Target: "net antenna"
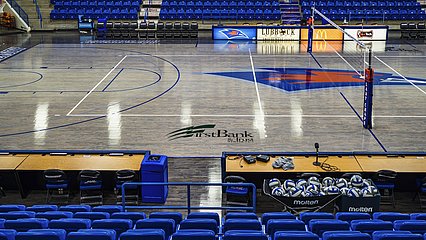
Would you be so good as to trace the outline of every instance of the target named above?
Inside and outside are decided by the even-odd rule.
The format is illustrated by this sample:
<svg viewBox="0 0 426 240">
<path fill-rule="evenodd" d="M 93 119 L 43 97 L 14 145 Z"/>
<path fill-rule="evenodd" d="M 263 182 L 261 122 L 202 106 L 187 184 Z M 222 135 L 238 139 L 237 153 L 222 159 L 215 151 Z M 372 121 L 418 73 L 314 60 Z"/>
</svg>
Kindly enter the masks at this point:
<svg viewBox="0 0 426 240">
<path fill-rule="evenodd" d="M 312 41 L 316 40 L 323 41 L 331 48 L 332 48 L 337 55 L 354 71 L 358 74 L 361 79 L 364 79 L 364 100 L 362 121 L 364 128 L 369 129 L 373 128 L 373 120 L 372 116 L 373 106 L 373 89 L 374 71 L 372 67 L 372 52 L 371 47 L 360 41 L 354 36 L 345 31 L 345 30 L 331 20 L 321 12 L 316 9 L 314 4 L 312 8 L 310 20 L 308 23 L 309 27 L 308 32 L 308 52 L 312 54 Z M 345 50 L 348 54 L 341 54 L 326 41 L 326 37 L 322 39 L 315 39 L 314 35 L 315 31 L 314 23 L 315 15 L 319 16 L 324 22 L 332 26 L 342 32 Z M 349 47 L 345 46 L 353 46 L 353 50 Z M 354 51 L 354 55 L 350 53 Z"/>
</svg>

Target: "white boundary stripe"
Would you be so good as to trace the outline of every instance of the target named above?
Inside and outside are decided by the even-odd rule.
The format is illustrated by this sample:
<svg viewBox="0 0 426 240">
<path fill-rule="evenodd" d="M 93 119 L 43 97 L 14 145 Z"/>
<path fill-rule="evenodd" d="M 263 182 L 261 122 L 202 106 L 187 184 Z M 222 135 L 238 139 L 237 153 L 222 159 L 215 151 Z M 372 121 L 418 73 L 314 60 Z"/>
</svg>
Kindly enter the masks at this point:
<svg viewBox="0 0 426 240">
<path fill-rule="evenodd" d="M 263 116 L 264 115 L 263 112 L 264 114 L 262 106 L 259 92 L 258 87 L 256 75 L 254 65 L 252 56 L 251 51 L 249 48 L 249 54 L 253 75 L 255 86 L 258 102 L 260 110 L 260 114 L 261 112 Z"/>
<path fill-rule="evenodd" d="M 404 80 L 408 82 L 424 94 L 426 95 L 426 92 L 416 85 L 411 81 L 409 80 L 404 76 L 397 71 L 387 64 L 382 60 L 376 56 L 374 57 L 384 65 L 393 71 L 398 75 L 404 79 Z"/>
<path fill-rule="evenodd" d="M 258 116 L 249 114 L 245 115 L 244 114 L 240 115 L 231 114 L 217 115 L 203 114 L 199 115 L 195 114 L 193 115 L 171 114 L 121 114 L 120 117 L 250 117 L 254 117 Z M 297 115 L 306 118 L 357 118 L 357 115 L 317 115 Z M 394 116 L 390 115 L 378 115 L 373 118 L 426 118 L 426 115 L 409 116 L 409 115 Z M 106 114 L 72 114 L 67 117 L 99 117 L 106 116 Z M 264 115 L 265 117 L 274 118 L 286 118 L 293 117 L 296 115 L 283 115 L 279 114 L 275 115 Z M 54 116 L 59 117 L 58 114 Z"/>
<path fill-rule="evenodd" d="M 88 96 L 106 79 L 127 57 L 127 55 L 125 55 L 108 73 L 88 92 L 71 110 L 66 114 L 67 116 L 71 114 Z"/>
</svg>

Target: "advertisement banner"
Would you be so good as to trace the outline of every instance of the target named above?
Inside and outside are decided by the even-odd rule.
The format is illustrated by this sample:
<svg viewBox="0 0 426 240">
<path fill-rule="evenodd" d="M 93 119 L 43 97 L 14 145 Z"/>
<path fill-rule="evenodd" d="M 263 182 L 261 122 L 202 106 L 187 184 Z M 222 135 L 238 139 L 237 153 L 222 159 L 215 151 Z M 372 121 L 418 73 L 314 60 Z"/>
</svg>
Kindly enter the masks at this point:
<svg viewBox="0 0 426 240">
<path fill-rule="evenodd" d="M 362 53 L 363 51 L 359 45 L 354 41 L 345 41 L 343 47 L 343 51 L 344 53 L 353 54 Z M 386 48 L 386 41 L 363 41 L 364 44 L 374 52 L 385 52 Z"/>
<path fill-rule="evenodd" d="M 275 40 L 280 41 L 278 40 L 291 41 L 298 41 L 300 38 L 300 29 L 292 28 L 258 28 L 257 31 L 257 39 L 260 40 Z"/>
<path fill-rule="evenodd" d="M 260 41 L 256 43 L 257 49 L 257 54 L 270 55 L 288 55 L 299 54 L 300 52 L 300 45 L 298 41 L 287 41 L 283 42 L 279 41 Z"/>
<path fill-rule="evenodd" d="M 375 40 L 383 41 L 387 40 L 387 33 L 388 29 L 386 28 L 371 28 L 373 29 L 365 28 L 346 28 L 345 31 L 353 37 L 358 40 L 364 40 L 368 41 Z M 344 39 L 345 40 L 352 40 L 350 37 L 345 34 Z"/>
<path fill-rule="evenodd" d="M 312 52 L 315 53 L 329 53 L 342 52 L 343 46 L 343 41 L 326 41 L 328 42 L 322 41 L 314 41 L 312 44 Z M 302 41 L 300 42 L 301 46 L 301 50 L 302 52 L 306 52 L 307 50 L 308 41 Z"/>
<path fill-rule="evenodd" d="M 340 30 L 332 28 L 320 28 L 318 27 L 314 29 L 313 38 L 314 42 L 316 40 L 338 41 L 342 41 L 343 39 L 343 34 Z M 302 29 L 301 34 L 301 40 L 308 40 L 308 29 Z"/>
<path fill-rule="evenodd" d="M 216 40 L 255 40 L 256 38 L 256 27 L 245 28 L 243 27 L 213 27 L 213 39 Z"/>
</svg>

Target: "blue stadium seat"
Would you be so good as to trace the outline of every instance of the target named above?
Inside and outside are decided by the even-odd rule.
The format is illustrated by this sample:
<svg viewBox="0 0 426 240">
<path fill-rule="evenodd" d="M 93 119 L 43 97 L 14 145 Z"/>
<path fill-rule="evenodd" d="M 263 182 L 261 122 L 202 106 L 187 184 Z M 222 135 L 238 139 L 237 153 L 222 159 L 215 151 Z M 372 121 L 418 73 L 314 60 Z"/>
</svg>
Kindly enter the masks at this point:
<svg viewBox="0 0 426 240">
<path fill-rule="evenodd" d="M 339 220 L 321 219 L 313 219 L 309 221 L 309 225 L 308 226 L 310 231 L 316 234 L 320 237 L 322 237 L 322 234 L 327 231 L 339 231 L 350 230 L 350 226 L 348 222 Z"/>
<path fill-rule="evenodd" d="M 108 212 L 110 214 L 117 212 L 123 212 L 123 207 L 120 205 L 100 205 L 102 206 L 97 206 L 92 208 L 92 212 Z"/>
<path fill-rule="evenodd" d="M 193 212 L 188 214 L 187 219 L 214 219 L 216 222 L 218 227 L 220 224 L 220 218 L 218 213 L 210 212 Z"/>
<path fill-rule="evenodd" d="M 322 236 L 322 240 L 371 240 L 371 236 L 370 235 L 366 233 L 362 233 L 358 231 L 327 231 L 329 232 L 324 232 Z"/>
<path fill-rule="evenodd" d="M 132 220 L 133 224 L 134 225 L 137 221 L 141 219 L 145 219 L 146 218 L 146 214 L 143 212 L 116 212 L 111 215 L 111 219 L 128 219 Z"/>
<path fill-rule="evenodd" d="M 36 214 L 36 217 L 39 218 L 44 218 L 49 220 L 65 218 L 71 218 L 73 217 L 73 213 L 72 212 L 62 211 L 48 211 L 46 212 L 41 212 Z"/>
<path fill-rule="evenodd" d="M 23 232 L 27 231 L 31 229 L 46 229 L 48 226 L 48 220 L 46 219 L 32 218 L 27 218 L 27 219 L 7 220 L 4 224 L 5 229 L 14 229 L 19 232 Z"/>
<path fill-rule="evenodd" d="M 393 222 L 396 220 L 410 220 L 410 215 L 397 212 L 377 212 L 373 213 L 373 219 L 378 220 L 388 221 Z"/>
<path fill-rule="evenodd" d="M 0 229 L 0 240 L 15 240 L 15 237 L 17 233 L 17 231 L 13 229 Z"/>
<path fill-rule="evenodd" d="M 349 222 L 349 223 L 353 220 L 359 220 L 363 219 L 367 220 L 371 219 L 371 218 L 370 214 L 366 213 L 358 212 L 337 212 L 336 215 L 336 219 Z"/>
<path fill-rule="evenodd" d="M 259 221 L 259 220 L 243 218 L 233 218 L 225 220 L 225 221 L 223 225 L 223 232 L 225 232 L 231 230 L 262 230 L 262 227 L 260 222 Z"/>
<path fill-rule="evenodd" d="M 63 206 L 60 206 L 59 209 L 61 211 L 66 211 L 74 213 L 79 212 L 91 212 L 92 208 L 90 205 L 67 205 Z"/>
<path fill-rule="evenodd" d="M 93 221 L 96 220 L 104 219 L 108 219 L 110 218 L 110 214 L 106 212 L 77 212 L 74 214 L 74 218 L 78 218 L 89 219 Z"/>
<path fill-rule="evenodd" d="M 103 219 L 99 220 L 94 220 L 92 223 L 92 229 L 111 229 L 115 230 L 116 234 L 119 235 L 124 232 L 128 230 L 133 228 L 133 224 L 132 220 L 128 219 Z"/>
<path fill-rule="evenodd" d="M 25 205 L 11 205 L 3 204 L 5 205 L 0 205 L 0 212 L 4 212 L 17 211 L 25 211 L 26 209 Z"/>
<path fill-rule="evenodd" d="M 313 219 L 334 219 L 334 215 L 330 213 L 322 212 L 304 212 L 300 214 L 299 219 L 301 220 L 306 224 L 304 225 L 308 225 L 309 221 Z"/>
<path fill-rule="evenodd" d="M 48 225 L 49 229 L 63 229 L 68 232 L 72 232 L 77 231 L 81 229 L 90 229 L 91 225 L 91 220 L 89 219 L 68 218 L 63 218 L 65 219 L 55 219 L 50 221 Z"/>
<path fill-rule="evenodd" d="M 413 233 L 420 234 L 425 234 L 426 232 L 426 221 L 422 220 L 395 220 L 394 223 L 394 229 L 397 231 L 409 231 Z"/>
<path fill-rule="evenodd" d="M 226 214 L 224 219 L 226 220 L 235 218 L 242 219 L 253 219 L 258 220 L 258 218 L 256 214 L 255 213 L 247 212 L 231 212 Z"/>
<path fill-rule="evenodd" d="M 293 231 L 279 231 L 277 232 L 276 232 L 273 238 L 273 240 L 319 240 L 319 237 L 315 234 L 311 232 Z"/>
<path fill-rule="evenodd" d="M 272 236 L 278 231 L 306 231 L 306 228 L 304 222 L 300 220 L 294 219 L 269 219 L 265 227 L 265 231 L 268 235 Z"/>
<path fill-rule="evenodd" d="M 371 234 L 375 231 L 382 230 L 393 230 L 393 226 L 392 222 L 379 220 L 354 220 L 351 222 L 351 226 L 352 230 L 359 231 L 365 233 Z"/>
<path fill-rule="evenodd" d="M 72 232 L 68 234 L 68 236 L 67 240 L 89 240 L 87 239 L 94 240 L 116 240 L 116 234 L 114 230 L 109 230 L 91 229 L 87 229 L 85 230 L 80 230 L 77 232 Z"/>
<path fill-rule="evenodd" d="M 413 220 L 426 220 L 426 213 L 411 213 L 410 215 L 410 219 Z"/>
<path fill-rule="evenodd" d="M 132 229 L 134 230 L 129 230 L 125 232 L 120 235 L 120 240 L 166 240 L 165 236 L 165 232 L 161 229 Z"/>
<path fill-rule="evenodd" d="M 0 213 L 0 219 L 12 220 L 28 218 L 34 218 L 36 214 L 34 213 L 36 212 L 28 211 L 12 211 L 10 212 L 4 213 Z"/>
<path fill-rule="evenodd" d="M 216 220 L 212 219 L 184 219 L 180 224 L 179 230 L 186 229 L 199 229 L 210 230 L 212 231 L 216 234 L 218 234 L 218 226 Z"/>
<path fill-rule="evenodd" d="M 208 230 L 197 230 L 191 229 L 193 230 L 183 230 L 185 231 L 180 230 L 173 234 L 172 237 L 173 240 L 214 240 L 216 239 L 215 232 Z"/>
<path fill-rule="evenodd" d="M 153 218 L 168 219 L 173 219 L 176 225 L 179 224 L 182 220 L 182 214 L 178 212 L 154 212 L 149 215 L 149 218 Z"/>
<path fill-rule="evenodd" d="M 373 236 L 372 240 L 423 240 L 423 236 L 419 234 L 403 233 L 397 231 L 391 232 L 383 232 L 377 231 L 379 232 L 374 232 L 372 236 Z"/>
<path fill-rule="evenodd" d="M 135 225 L 135 229 L 161 229 L 165 232 L 165 236 L 167 240 L 175 231 L 176 229 L 175 221 L 172 219 L 165 219 L 157 218 L 159 219 L 153 218 L 155 219 L 148 218 L 150 219 L 142 219 L 137 221 Z"/>
<path fill-rule="evenodd" d="M 28 232 L 18 232 L 16 235 L 15 240 L 65 240 L 66 238 L 66 231 L 62 229 L 37 229 L 33 230 L 29 230 Z"/>
<path fill-rule="evenodd" d="M 225 232 L 223 239 L 224 240 L 268 240 L 268 237 L 262 231 L 248 230 L 232 230 Z"/>
<path fill-rule="evenodd" d="M 59 210 L 57 205 L 34 205 L 30 207 L 27 207 L 26 210 L 28 211 L 32 211 L 37 213 L 38 212 L 55 211 Z"/>
</svg>

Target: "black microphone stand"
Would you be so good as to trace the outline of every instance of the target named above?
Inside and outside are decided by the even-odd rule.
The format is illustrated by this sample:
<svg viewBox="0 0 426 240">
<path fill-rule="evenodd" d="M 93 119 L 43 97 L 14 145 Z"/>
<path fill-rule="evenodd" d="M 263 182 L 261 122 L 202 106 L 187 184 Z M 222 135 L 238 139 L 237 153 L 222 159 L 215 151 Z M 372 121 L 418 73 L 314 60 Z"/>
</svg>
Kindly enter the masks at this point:
<svg viewBox="0 0 426 240">
<path fill-rule="evenodd" d="M 314 162 L 313 163 L 314 166 L 319 166 L 322 164 L 318 161 L 319 157 L 319 143 L 315 143 L 314 146 L 316 149 L 316 161 Z"/>
</svg>

